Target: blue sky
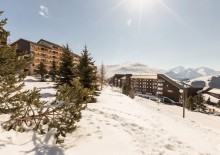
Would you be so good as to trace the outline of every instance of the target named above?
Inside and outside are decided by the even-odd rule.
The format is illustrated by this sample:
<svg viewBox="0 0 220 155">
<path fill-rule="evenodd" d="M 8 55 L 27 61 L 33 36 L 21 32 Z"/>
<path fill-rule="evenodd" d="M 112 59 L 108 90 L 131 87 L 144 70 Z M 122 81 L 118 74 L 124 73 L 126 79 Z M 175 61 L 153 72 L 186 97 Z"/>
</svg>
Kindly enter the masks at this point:
<svg viewBox="0 0 220 155">
<path fill-rule="evenodd" d="M 13 42 L 20 38 L 27 39 L 36 42 L 42 38 L 61 45 L 68 43 L 74 52 L 79 54 L 82 50 L 84 45 L 87 44 L 89 51 L 93 56 L 97 64 L 104 62 L 104 64 L 119 64 L 127 61 L 140 62 L 156 68 L 167 69 L 182 65 L 182 66 L 195 68 L 203 66 L 215 69 L 220 70 L 220 0 L 85 0 L 12 0 L 0 0 L 0 10 L 6 11 L 3 16 L 9 18 L 8 23 L 5 28 L 11 32 L 10 40 Z"/>
</svg>

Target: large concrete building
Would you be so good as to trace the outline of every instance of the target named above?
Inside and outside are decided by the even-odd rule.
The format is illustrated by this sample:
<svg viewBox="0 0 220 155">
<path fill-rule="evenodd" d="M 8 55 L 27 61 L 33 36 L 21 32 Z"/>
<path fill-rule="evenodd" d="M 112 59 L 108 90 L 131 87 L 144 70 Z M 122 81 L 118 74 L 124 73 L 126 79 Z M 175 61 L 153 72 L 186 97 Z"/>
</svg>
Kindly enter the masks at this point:
<svg viewBox="0 0 220 155">
<path fill-rule="evenodd" d="M 131 78 L 131 88 L 136 92 L 144 94 L 156 95 L 157 91 L 157 75 L 155 74 L 151 74 L 147 75 L 132 75 Z"/>
<path fill-rule="evenodd" d="M 59 67 L 59 65 L 61 56 L 63 52 L 63 47 L 59 45 L 42 39 L 37 42 L 37 43 L 23 39 L 20 39 L 15 42 L 11 45 L 17 45 L 18 51 L 18 52 L 23 51 L 24 51 L 33 56 L 34 58 L 32 63 L 29 67 L 29 74 L 31 75 L 36 74 L 37 68 L 41 61 L 42 62 L 45 64 L 47 70 L 49 71 L 52 65 L 52 63 L 54 60 Z M 72 53 L 73 55 L 73 62 L 77 64 L 79 61 L 79 56 L 76 54 Z"/>
<path fill-rule="evenodd" d="M 202 88 L 193 87 L 189 85 L 184 84 L 174 80 L 163 74 L 155 74 L 141 75 L 121 74 L 116 74 L 111 81 L 113 82 L 112 84 L 117 87 L 122 87 L 124 83 L 128 83 L 131 87 L 131 88 L 135 93 L 140 94 L 152 95 L 160 97 L 166 97 L 176 102 L 179 102 L 186 98 L 190 96 L 193 96 L 197 94 L 197 91 L 201 90 Z"/>
</svg>

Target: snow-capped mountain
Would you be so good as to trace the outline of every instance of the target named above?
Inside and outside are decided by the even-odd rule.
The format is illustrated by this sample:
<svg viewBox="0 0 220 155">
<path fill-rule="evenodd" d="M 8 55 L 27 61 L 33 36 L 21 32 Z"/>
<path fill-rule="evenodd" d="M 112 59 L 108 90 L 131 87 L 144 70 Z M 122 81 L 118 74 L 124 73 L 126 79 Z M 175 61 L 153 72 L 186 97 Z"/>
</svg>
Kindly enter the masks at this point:
<svg viewBox="0 0 220 155">
<path fill-rule="evenodd" d="M 182 79 L 194 79 L 199 77 L 210 76 L 215 76 L 220 74 L 220 72 L 218 71 L 216 71 L 212 69 L 204 67 L 196 68 L 197 69 L 189 68 L 187 69 L 181 66 L 168 70 L 168 72 L 166 72 L 167 75 L 175 79 L 181 80 Z"/>
<path fill-rule="evenodd" d="M 165 73 L 165 71 L 161 69 L 150 68 L 150 67 L 144 64 L 136 62 L 126 62 L 121 64 L 115 65 L 105 65 L 106 75 L 107 78 L 111 77 L 115 74 L 138 74 L 155 73 Z"/>
<path fill-rule="evenodd" d="M 195 69 L 195 71 L 203 76 L 217 75 L 220 74 L 220 72 L 218 71 L 216 71 L 212 69 L 204 67 L 199 68 Z"/>
<path fill-rule="evenodd" d="M 220 75 L 220 72 L 209 68 L 204 67 L 196 68 L 197 69 L 191 68 L 184 68 L 183 66 L 179 66 L 171 69 L 167 71 L 160 69 L 152 68 L 142 63 L 136 62 L 127 62 L 123 63 L 115 65 L 105 65 L 106 75 L 107 78 L 109 78 L 113 76 L 115 74 L 143 74 L 152 73 L 150 74 L 159 73 L 164 73 L 170 77 L 177 80 L 182 80 L 193 79 L 206 76 L 215 76 Z M 97 67 L 100 68 L 100 66 Z"/>
<path fill-rule="evenodd" d="M 169 70 L 168 71 L 168 72 L 172 72 L 176 74 L 178 74 L 186 70 L 183 66 L 180 66 L 173 68 Z"/>
</svg>

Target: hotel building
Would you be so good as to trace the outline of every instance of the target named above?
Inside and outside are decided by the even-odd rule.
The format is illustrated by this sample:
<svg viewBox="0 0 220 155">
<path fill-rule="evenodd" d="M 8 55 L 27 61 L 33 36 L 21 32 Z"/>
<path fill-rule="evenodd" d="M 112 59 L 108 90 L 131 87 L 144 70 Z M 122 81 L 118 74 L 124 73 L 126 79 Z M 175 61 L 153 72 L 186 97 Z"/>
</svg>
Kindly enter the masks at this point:
<svg viewBox="0 0 220 155">
<path fill-rule="evenodd" d="M 32 64 L 28 67 L 29 75 L 35 75 L 39 64 L 42 62 L 45 64 L 47 70 L 49 71 L 52 65 L 52 62 L 55 61 L 58 67 L 60 63 L 60 59 L 63 52 L 63 47 L 59 45 L 42 39 L 37 42 L 37 43 L 23 39 L 20 39 L 15 42 L 11 45 L 17 45 L 17 51 L 20 52 L 24 51 L 33 56 L 34 58 Z M 79 64 L 79 57 L 77 54 L 73 53 L 72 52 L 73 58 L 73 62 L 77 64 L 78 62 Z"/>
</svg>

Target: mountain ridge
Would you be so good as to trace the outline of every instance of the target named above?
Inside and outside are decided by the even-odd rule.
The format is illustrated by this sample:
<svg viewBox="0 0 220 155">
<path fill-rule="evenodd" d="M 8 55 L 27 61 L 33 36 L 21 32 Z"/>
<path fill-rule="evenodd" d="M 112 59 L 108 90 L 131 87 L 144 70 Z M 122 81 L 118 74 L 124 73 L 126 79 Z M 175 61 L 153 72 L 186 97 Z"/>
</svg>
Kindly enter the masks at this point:
<svg viewBox="0 0 220 155">
<path fill-rule="evenodd" d="M 201 77 L 210 76 L 215 76 L 220 75 L 220 71 L 216 71 L 210 68 L 206 67 L 190 68 L 186 68 L 182 66 L 178 66 L 174 68 L 167 70 L 160 69 L 151 67 L 143 63 L 137 62 L 128 62 L 130 61 L 122 63 L 113 65 L 105 65 L 106 73 L 106 77 L 109 78 L 113 76 L 115 75 L 113 74 L 145 74 L 150 73 L 154 74 L 159 73 L 165 74 L 174 79 L 179 80 L 184 80 L 189 79 L 189 80 Z M 100 68 L 100 66 L 97 67 Z"/>
</svg>

